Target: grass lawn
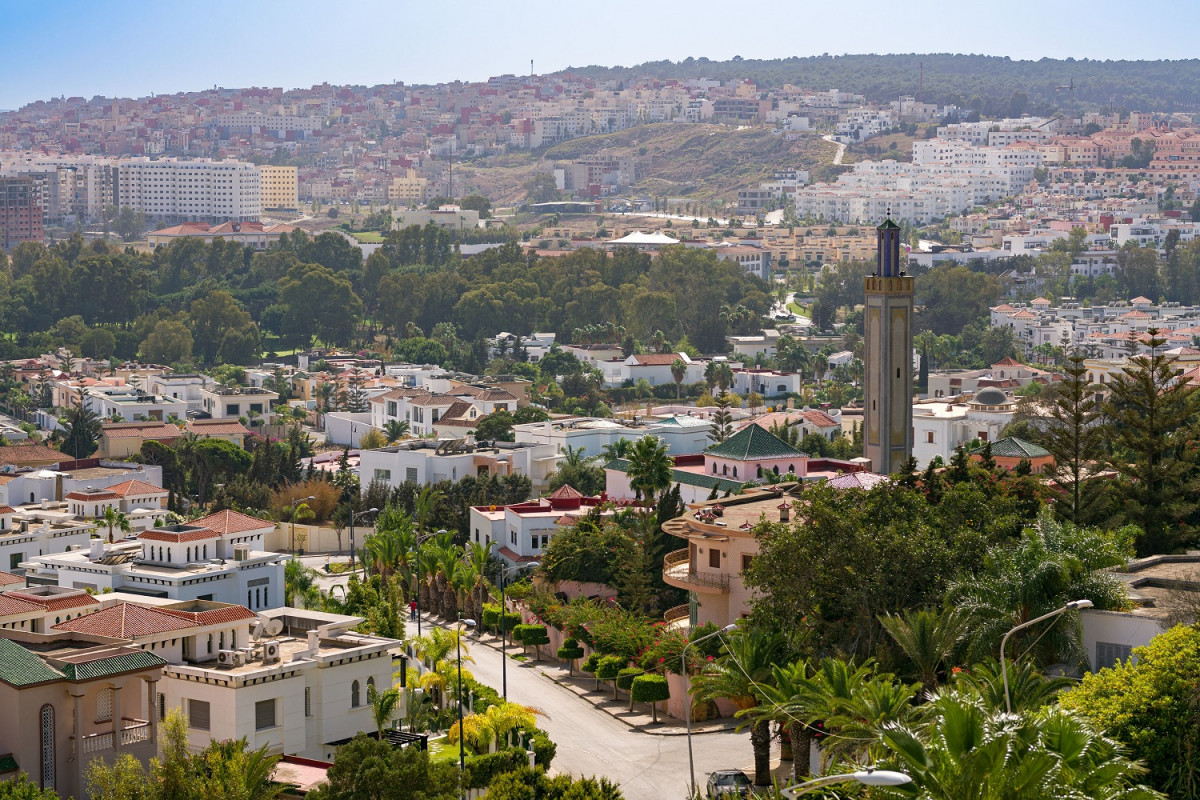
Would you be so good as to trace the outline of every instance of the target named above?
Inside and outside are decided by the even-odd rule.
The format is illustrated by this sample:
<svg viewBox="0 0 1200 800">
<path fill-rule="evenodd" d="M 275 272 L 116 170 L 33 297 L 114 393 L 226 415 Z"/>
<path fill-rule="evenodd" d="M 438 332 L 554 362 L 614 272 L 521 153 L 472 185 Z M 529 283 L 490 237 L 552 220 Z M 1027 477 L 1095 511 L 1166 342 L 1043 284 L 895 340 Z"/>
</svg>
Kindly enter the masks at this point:
<svg viewBox="0 0 1200 800">
<path fill-rule="evenodd" d="M 809 314 L 805 308 L 793 302 L 788 304 L 788 308 L 791 312 L 802 316 L 809 317 Z"/>
<path fill-rule="evenodd" d="M 383 235 L 376 231 L 352 233 L 350 235 L 360 243 L 382 243 L 384 239 Z"/>
<path fill-rule="evenodd" d="M 448 742 L 448 738 L 444 736 L 428 742 L 428 751 L 431 761 L 436 762 L 456 762 L 459 757 L 459 749 L 457 744 L 452 745 Z M 466 750 L 467 755 L 474 755 L 474 751 L 468 746 Z"/>
<path fill-rule="evenodd" d="M 518 654 L 513 654 L 509 656 L 512 659 L 518 661 L 526 661 L 527 657 L 523 654 L 517 653 Z"/>
</svg>

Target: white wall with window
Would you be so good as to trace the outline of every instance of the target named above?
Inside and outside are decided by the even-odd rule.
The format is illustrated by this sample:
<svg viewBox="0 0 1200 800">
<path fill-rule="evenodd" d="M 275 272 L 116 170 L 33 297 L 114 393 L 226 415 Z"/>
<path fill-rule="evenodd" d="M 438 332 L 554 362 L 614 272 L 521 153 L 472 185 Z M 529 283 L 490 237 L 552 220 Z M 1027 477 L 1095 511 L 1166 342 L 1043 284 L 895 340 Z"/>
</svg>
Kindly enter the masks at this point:
<svg viewBox="0 0 1200 800">
<path fill-rule="evenodd" d="M 1106 667 L 1111 667 L 1118 658 L 1129 658 L 1131 649 L 1143 646 L 1164 630 L 1162 620 L 1156 615 L 1138 613 L 1106 611 L 1088 609 L 1080 612 L 1083 624 L 1083 647 L 1088 656 L 1090 667 L 1093 672 Z"/>
</svg>

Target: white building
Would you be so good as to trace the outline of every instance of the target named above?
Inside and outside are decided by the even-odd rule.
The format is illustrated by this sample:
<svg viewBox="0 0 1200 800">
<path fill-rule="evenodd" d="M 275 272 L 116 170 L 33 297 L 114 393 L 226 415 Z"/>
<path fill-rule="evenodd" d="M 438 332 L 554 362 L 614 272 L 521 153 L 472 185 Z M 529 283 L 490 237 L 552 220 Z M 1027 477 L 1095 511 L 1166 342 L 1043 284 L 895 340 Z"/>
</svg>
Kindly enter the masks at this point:
<svg viewBox="0 0 1200 800">
<path fill-rule="evenodd" d="M 215 386 L 215 380 L 210 376 L 201 374 L 166 373 L 166 374 L 149 376 L 144 382 L 146 391 L 176 401 L 185 402 L 187 411 L 203 411 L 203 398 L 200 390 L 209 389 Z"/>
<path fill-rule="evenodd" d="M 635 382 L 644 378 L 651 386 L 674 384 L 675 380 L 670 367 L 677 359 L 683 361 L 686 367 L 682 382 L 686 384 L 698 382 L 704 379 L 705 362 L 693 361 L 685 352 L 661 354 L 637 354 L 596 363 L 604 377 L 605 385 L 612 387 L 619 387 L 627 381 Z"/>
<path fill-rule="evenodd" d="M 135 158 L 120 161 L 118 169 L 120 206 L 144 212 L 151 219 L 226 221 L 258 221 L 262 211 L 259 169 L 254 164 L 232 160 L 214 161 L 207 159 L 191 160 Z"/>
<path fill-rule="evenodd" d="M 475 543 L 495 543 L 495 552 L 509 564 L 526 563 L 539 559 L 553 536 L 561 527 L 573 524 L 606 502 L 601 497 L 587 498 L 570 486 L 564 485 L 547 497 L 509 506 L 474 506 L 470 508 L 468 539 Z M 611 508 L 601 513 L 609 517 L 614 512 Z"/>
<path fill-rule="evenodd" d="M 394 488 L 406 482 L 426 485 L 444 480 L 456 481 L 468 475 L 505 477 L 509 475 L 522 475 L 531 479 L 535 491 L 545 487 L 548 476 L 554 471 L 559 457 L 550 445 L 521 442 L 495 442 L 483 447 L 468 438 L 453 440 L 414 439 L 383 448 L 360 451 L 359 473 L 363 487 L 375 480 Z"/>
<path fill-rule="evenodd" d="M 83 397 L 84 406 L 103 419 L 119 418 L 124 421 L 157 420 L 162 421 L 173 417 L 183 420 L 186 416 L 188 405 L 184 401 L 149 393 L 130 385 L 110 385 L 103 384 L 86 388 Z"/>
<path fill-rule="evenodd" d="M 201 409 L 215 419 L 236 419 L 254 414 L 260 415 L 268 422 L 272 403 L 279 398 L 277 393 L 259 387 L 243 386 L 228 386 L 214 384 L 197 387 Z"/>
<path fill-rule="evenodd" d="M 107 509 L 111 508 L 125 515 L 132 530 L 141 531 L 153 528 L 166 519 L 169 493 L 166 489 L 139 480 L 133 479 L 105 488 L 88 487 L 70 492 L 64 496 L 70 513 L 78 520 L 97 520 L 103 517 Z M 114 536 L 121 532 L 114 529 Z"/>
<path fill-rule="evenodd" d="M 994 441 L 1000 438 L 1000 432 L 1012 420 L 1015 410 L 1015 401 L 998 388 L 984 388 L 965 401 L 923 401 L 913 404 L 913 455 L 921 469 L 934 458 L 939 456 L 947 463 L 959 446 L 973 440 Z"/>
<path fill-rule="evenodd" d="M 170 709 L 179 709 L 188 720 L 188 746 L 196 752 L 212 742 L 245 738 L 253 749 L 265 746 L 269 752 L 332 761 L 335 742 L 375 729 L 368 694 L 373 687 L 382 692 L 392 686 L 392 650 L 401 646 L 399 641 L 352 631 L 364 618 L 283 607 L 256 614 L 241 606 L 201 601 L 163 603 L 126 596 L 110 604 L 107 595 L 105 609 L 56 625 L 55 630 L 103 636 L 126 641 L 167 660 L 155 700 L 160 718 Z M 403 714 L 403 700 L 396 713 Z"/>
<path fill-rule="evenodd" d="M 108 544 L 99 539 L 91 540 L 87 549 L 34 557 L 21 564 L 30 582 L 73 588 L 118 591 L 177 600 L 205 600 L 242 604 L 254 610 L 274 608 L 283 603 L 285 555 L 261 550 L 265 535 L 275 529 L 275 523 L 227 510 L 185 524 L 148 529 L 134 539 Z"/>
<path fill-rule="evenodd" d="M 21 564 L 34 556 L 64 552 L 68 550 L 85 547 L 89 542 L 93 525 L 92 521 L 75 519 L 61 504 L 55 504 L 55 509 L 50 509 L 48 501 L 45 509 L 27 506 L 15 509 L 10 506 L 0 506 L 0 568 L 11 571 L 20 569 Z"/>
<path fill-rule="evenodd" d="M 214 121 L 217 127 L 226 129 L 231 134 L 246 134 L 269 133 L 278 138 L 284 138 L 288 132 L 302 134 L 302 138 L 322 128 L 322 121 L 319 117 L 282 114 L 264 114 L 260 112 L 246 112 L 242 111 L 217 114 Z"/>
<path fill-rule="evenodd" d="M 677 413 L 669 416 L 642 418 L 627 420 L 604 418 L 574 417 L 515 425 L 514 430 L 519 440 L 552 446 L 555 453 L 564 454 L 568 447 L 589 457 L 599 456 L 604 448 L 622 439 L 633 441 L 648 435 L 658 436 L 673 456 L 700 453 L 711 444 L 712 422 L 702 416 Z"/>
</svg>

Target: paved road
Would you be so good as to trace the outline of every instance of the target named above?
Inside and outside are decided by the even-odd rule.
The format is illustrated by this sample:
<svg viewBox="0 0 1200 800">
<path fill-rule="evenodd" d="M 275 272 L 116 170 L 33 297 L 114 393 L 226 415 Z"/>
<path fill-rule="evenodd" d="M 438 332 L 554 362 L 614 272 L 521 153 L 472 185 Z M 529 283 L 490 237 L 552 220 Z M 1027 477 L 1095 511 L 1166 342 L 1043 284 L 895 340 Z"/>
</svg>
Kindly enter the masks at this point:
<svg viewBox="0 0 1200 800">
<path fill-rule="evenodd" d="M 579 775 L 603 775 L 618 783 L 627 800 L 683 800 L 687 797 L 689 777 L 686 737 L 654 735 L 635 731 L 544 676 L 536 665 L 508 661 L 508 695 L 510 700 L 537 708 L 543 714 L 538 723 L 558 746 L 553 766 L 557 771 Z M 692 736 L 698 785 L 702 788 L 709 772 L 719 768 L 739 768 L 750 772 L 753 763 L 748 732 L 723 731 Z M 481 643 L 470 646 L 470 655 L 476 662 L 469 667 L 477 679 L 496 688 L 501 687 L 501 657 L 499 652 Z"/>
</svg>

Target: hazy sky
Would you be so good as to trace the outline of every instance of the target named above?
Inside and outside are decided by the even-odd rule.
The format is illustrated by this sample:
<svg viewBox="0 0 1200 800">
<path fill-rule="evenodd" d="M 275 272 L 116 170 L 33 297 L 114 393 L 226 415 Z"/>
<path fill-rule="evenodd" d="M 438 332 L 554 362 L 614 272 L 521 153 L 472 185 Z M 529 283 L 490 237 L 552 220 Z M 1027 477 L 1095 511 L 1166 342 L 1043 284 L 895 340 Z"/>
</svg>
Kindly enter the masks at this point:
<svg viewBox="0 0 1200 800">
<path fill-rule="evenodd" d="M 0 0 L 5 70 L 0 81 L 0 108 L 13 109 L 29 101 L 61 95 L 141 96 L 213 87 L 278 86 L 292 88 L 321 82 L 375 84 L 398 80 L 411 83 L 485 79 L 493 74 L 528 72 L 530 59 L 539 74 L 587 64 L 628 65 L 659 59 L 802 56 L 825 53 L 948 52 L 1006 55 L 1015 58 L 1063 57 L 1113 59 L 1200 57 L 1191 34 L 1200 22 L 1200 4 L 1191 1 L 1057 0 L 860 2 L 661 0 L 535 0 L 424 2 L 381 0 L 149 2 L 137 0 Z"/>
</svg>

